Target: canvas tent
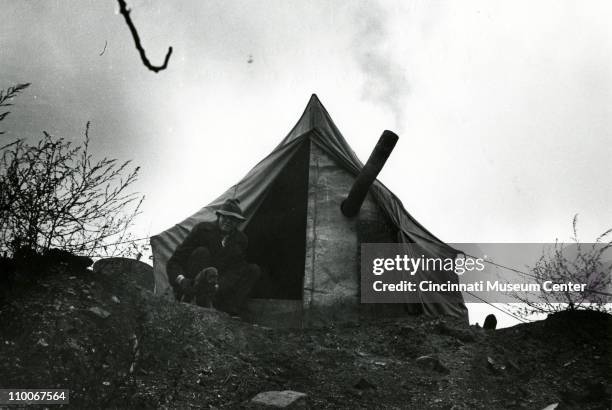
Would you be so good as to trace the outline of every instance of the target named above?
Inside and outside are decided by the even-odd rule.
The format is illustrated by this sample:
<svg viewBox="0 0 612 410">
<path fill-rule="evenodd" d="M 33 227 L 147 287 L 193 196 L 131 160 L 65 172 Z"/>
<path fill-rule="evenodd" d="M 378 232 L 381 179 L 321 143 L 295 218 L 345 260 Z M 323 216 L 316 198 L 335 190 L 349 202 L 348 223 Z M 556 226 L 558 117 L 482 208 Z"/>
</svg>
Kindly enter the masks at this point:
<svg viewBox="0 0 612 410">
<path fill-rule="evenodd" d="M 327 308 L 333 312 L 355 311 L 361 308 L 359 301 L 359 251 L 361 243 L 415 242 L 432 255 L 453 255 L 457 252 L 443 243 L 416 221 L 404 208 L 400 200 L 377 180 L 373 185 L 357 217 L 348 219 L 341 214 L 340 205 L 363 166 L 342 135 L 317 97 L 313 95 L 299 121 L 277 147 L 261 161 L 240 181 L 211 203 L 175 226 L 151 238 L 154 260 L 155 294 L 170 295 L 165 265 L 175 249 L 198 222 L 216 220 L 215 212 L 228 198 L 239 198 L 246 220 L 241 227 L 249 237 L 248 260 L 260 264 L 266 273 L 265 278 L 256 288 L 252 296 L 259 299 L 290 302 L 296 312 L 303 316 Z M 467 318 L 467 312 L 463 303 L 450 302 L 443 295 L 428 293 L 418 295 L 417 307 L 427 315 L 444 314 Z M 402 306 L 392 306 L 396 310 Z"/>
</svg>

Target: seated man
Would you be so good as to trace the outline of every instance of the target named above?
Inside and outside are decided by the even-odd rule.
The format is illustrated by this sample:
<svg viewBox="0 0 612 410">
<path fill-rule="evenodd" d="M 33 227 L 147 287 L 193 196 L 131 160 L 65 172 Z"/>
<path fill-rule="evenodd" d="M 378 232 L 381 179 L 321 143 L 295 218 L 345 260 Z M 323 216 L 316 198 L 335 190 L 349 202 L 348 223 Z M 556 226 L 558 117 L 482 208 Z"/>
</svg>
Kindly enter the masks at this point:
<svg viewBox="0 0 612 410">
<path fill-rule="evenodd" d="M 217 212 L 217 222 L 203 222 L 196 225 L 184 241 L 177 248 L 167 264 L 167 271 L 169 280 L 178 301 L 190 301 L 194 299 L 199 306 L 214 307 L 232 314 L 237 314 L 245 303 L 250 291 L 259 278 L 261 271 L 257 265 L 247 263 L 245 258 L 248 241 L 247 236 L 236 228 L 245 219 L 237 200 L 231 199 L 226 201 Z"/>
</svg>

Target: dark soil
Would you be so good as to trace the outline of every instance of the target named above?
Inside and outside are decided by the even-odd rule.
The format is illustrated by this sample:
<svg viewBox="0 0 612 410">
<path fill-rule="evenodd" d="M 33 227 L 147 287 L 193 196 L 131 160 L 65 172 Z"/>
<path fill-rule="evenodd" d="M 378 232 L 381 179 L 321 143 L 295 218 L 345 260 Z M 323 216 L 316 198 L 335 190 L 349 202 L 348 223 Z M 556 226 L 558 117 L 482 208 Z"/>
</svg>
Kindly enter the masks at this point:
<svg viewBox="0 0 612 410">
<path fill-rule="evenodd" d="M 611 407 L 612 363 L 611 355 L 612 316 L 593 312 L 565 312 L 554 315 L 543 321 L 490 332 L 446 319 L 414 317 L 306 330 L 272 329 L 246 323 L 216 311 L 160 300 L 125 276 L 89 272 L 80 274 L 58 272 L 17 288 L 0 310 L 0 388 L 69 388 L 71 408 L 250 408 L 249 400 L 259 392 L 271 390 L 294 390 L 309 394 L 300 405 L 309 408 L 520 409 L 541 409 L 553 403 L 561 403 L 557 409 L 606 409 Z M 111 314 L 105 319 L 88 310 L 95 306 Z M 432 358 L 415 360 L 427 354 Z"/>
</svg>

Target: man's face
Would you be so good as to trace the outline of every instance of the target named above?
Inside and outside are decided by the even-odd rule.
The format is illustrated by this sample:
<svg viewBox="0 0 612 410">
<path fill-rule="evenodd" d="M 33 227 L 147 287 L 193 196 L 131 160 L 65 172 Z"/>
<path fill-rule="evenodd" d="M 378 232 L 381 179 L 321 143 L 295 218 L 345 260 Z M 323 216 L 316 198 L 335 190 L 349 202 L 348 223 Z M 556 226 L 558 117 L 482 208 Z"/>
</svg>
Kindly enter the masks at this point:
<svg viewBox="0 0 612 410">
<path fill-rule="evenodd" d="M 222 232 L 229 233 L 236 229 L 240 223 L 240 220 L 236 218 L 230 216 L 219 214 L 218 220 L 219 228 L 220 228 Z"/>
<path fill-rule="evenodd" d="M 215 268 L 215 270 L 211 270 L 211 271 L 207 273 L 206 277 L 206 281 L 209 285 L 213 285 L 217 286 L 218 282 L 218 272 Z"/>
</svg>

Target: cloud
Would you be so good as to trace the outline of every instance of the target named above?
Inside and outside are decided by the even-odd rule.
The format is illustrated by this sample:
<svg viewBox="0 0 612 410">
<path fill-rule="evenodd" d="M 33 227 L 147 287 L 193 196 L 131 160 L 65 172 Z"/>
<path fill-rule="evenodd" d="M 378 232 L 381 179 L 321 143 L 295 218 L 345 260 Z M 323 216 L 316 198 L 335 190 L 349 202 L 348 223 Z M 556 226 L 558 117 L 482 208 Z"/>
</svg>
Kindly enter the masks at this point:
<svg viewBox="0 0 612 410">
<path fill-rule="evenodd" d="M 359 68 L 365 76 L 365 80 L 362 86 L 362 98 L 381 105 L 392 113 L 395 123 L 395 127 L 401 128 L 404 115 L 404 101 L 410 90 L 406 76 L 406 68 L 399 63 L 390 42 L 389 28 L 391 23 L 390 14 L 374 3 L 368 3 L 368 7 L 361 7 L 354 12 L 353 17 L 356 29 L 351 46 L 351 52 L 357 63 Z"/>
</svg>

